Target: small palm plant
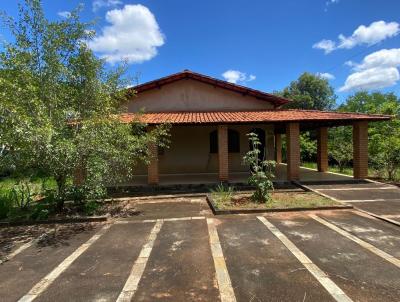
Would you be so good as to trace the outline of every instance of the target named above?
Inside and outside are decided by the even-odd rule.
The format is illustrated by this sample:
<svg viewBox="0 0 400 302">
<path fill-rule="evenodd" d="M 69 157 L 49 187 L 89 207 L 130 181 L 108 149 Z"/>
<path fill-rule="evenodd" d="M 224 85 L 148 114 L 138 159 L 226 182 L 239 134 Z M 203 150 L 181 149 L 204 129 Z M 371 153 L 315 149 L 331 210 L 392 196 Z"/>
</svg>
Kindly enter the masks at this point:
<svg viewBox="0 0 400 302">
<path fill-rule="evenodd" d="M 266 160 L 262 157 L 260 160 L 260 153 L 261 155 L 260 147 L 261 143 L 256 133 L 250 133 L 246 135 L 249 137 L 249 140 L 252 147 L 245 155 L 243 158 L 244 163 L 250 166 L 251 170 L 251 175 L 248 180 L 249 184 L 255 186 L 256 190 L 251 197 L 254 202 L 266 202 L 271 199 L 270 192 L 274 189 L 272 180 L 274 177 L 274 170 L 277 162 L 270 160 Z"/>
</svg>

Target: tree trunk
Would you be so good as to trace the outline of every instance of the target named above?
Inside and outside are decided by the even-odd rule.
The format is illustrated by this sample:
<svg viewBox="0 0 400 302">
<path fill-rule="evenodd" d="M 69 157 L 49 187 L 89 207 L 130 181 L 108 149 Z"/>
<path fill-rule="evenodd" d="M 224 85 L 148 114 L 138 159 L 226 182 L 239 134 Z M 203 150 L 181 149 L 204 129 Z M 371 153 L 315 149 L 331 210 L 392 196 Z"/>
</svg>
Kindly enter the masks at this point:
<svg viewBox="0 0 400 302">
<path fill-rule="evenodd" d="M 60 212 L 62 211 L 64 207 L 65 195 L 65 191 L 66 177 L 64 176 L 58 176 L 55 178 L 56 180 L 58 192 L 58 196 L 57 200 L 56 209 L 59 213 Z"/>
</svg>

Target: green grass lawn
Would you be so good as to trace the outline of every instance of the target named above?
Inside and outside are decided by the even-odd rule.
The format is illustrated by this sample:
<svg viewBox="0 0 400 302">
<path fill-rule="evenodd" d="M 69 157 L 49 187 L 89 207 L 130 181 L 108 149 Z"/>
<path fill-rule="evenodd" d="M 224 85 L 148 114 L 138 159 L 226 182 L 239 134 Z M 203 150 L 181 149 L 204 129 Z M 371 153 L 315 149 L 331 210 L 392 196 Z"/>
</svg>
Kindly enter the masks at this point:
<svg viewBox="0 0 400 302">
<path fill-rule="evenodd" d="M 32 189 L 35 191 L 39 191 L 42 187 L 42 183 L 47 188 L 51 189 L 55 189 L 57 187 L 54 179 L 50 177 L 35 177 L 31 179 Z M 18 182 L 22 180 L 21 178 L 7 177 L 3 178 L 0 178 L 0 194 L 6 193 L 10 191 Z"/>
<path fill-rule="evenodd" d="M 351 176 L 353 175 L 353 171 L 352 167 L 345 167 L 341 172 L 337 166 L 329 166 L 328 171 L 330 172 L 339 173 Z M 317 169 L 317 163 L 311 162 L 304 162 L 300 165 L 307 168 L 316 169 Z"/>
<path fill-rule="evenodd" d="M 338 167 L 336 166 L 329 166 L 328 171 L 330 172 L 339 173 L 351 176 L 353 175 L 353 171 L 352 167 L 345 167 L 343 171 L 340 171 Z M 376 169 L 369 168 L 368 171 L 368 175 L 371 177 L 375 177 L 382 178 L 383 173 L 384 172 L 375 170 Z M 316 169 L 317 169 L 317 163 L 313 162 L 304 162 L 300 165 L 307 168 Z M 400 170 L 396 175 L 395 179 L 400 179 Z"/>
</svg>

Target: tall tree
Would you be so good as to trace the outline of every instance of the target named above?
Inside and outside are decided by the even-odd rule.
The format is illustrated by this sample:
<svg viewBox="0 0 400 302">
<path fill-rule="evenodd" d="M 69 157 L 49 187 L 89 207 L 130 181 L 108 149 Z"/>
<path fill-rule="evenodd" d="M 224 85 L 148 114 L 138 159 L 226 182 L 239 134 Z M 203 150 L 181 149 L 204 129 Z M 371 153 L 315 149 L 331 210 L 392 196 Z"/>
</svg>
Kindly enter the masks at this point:
<svg viewBox="0 0 400 302">
<path fill-rule="evenodd" d="M 123 124 L 118 117 L 127 101 L 127 93 L 121 88 L 126 86 L 125 67 L 110 69 L 103 60 L 98 59 L 87 46 L 87 41 L 93 38 L 91 24 L 80 22 L 80 7 L 72 11 L 69 17 L 60 21 L 50 21 L 45 17 L 40 0 L 25 0 L 19 7 L 19 17 L 16 21 L 10 17 L 4 16 L 4 21 L 14 38 L 11 42 L 6 43 L 0 57 L 0 91 L 1 105 L 0 110 L 2 123 L 0 136 L 1 144 L 7 147 L 7 160 L 20 171 L 27 172 L 30 168 L 40 169 L 53 176 L 57 183 L 58 208 L 62 208 L 65 199 L 69 191 L 79 192 L 83 198 L 92 198 L 104 194 L 105 185 L 120 180 L 122 176 L 121 169 L 126 172 L 125 178 L 131 176 L 137 161 L 148 161 L 147 143 L 164 144 L 167 132 L 165 127 L 159 127 L 148 134 L 141 123 Z M 72 187 L 70 180 L 76 170 L 82 170 L 86 175 L 85 180 L 80 186 Z"/>
<path fill-rule="evenodd" d="M 328 149 L 329 155 L 336 163 L 338 167 L 340 172 L 343 172 L 345 167 L 350 165 L 353 158 L 353 153 L 352 134 L 351 127 L 345 126 L 342 126 L 329 129 Z"/>
<path fill-rule="evenodd" d="M 285 88 L 280 92 L 275 93 L 293 101 L 285 105 L 284 108 L 291 109 L 318 110 L 330 110 L 334 108 L 336 103 L 336 96 L 333 89 L 329 84 L 327 80 L 313 74 L 305 72 L 296 80 L 291 82 L 289 86 Z M 315 138 L 315 133 L 309 132 L 305 132 L 300 136 L 301 152 L 301 162 L 307 162 L 315 160 L 317 146 Z"/>
<path fill-rule="evenodd" d="M 389 179 L 394 179 L 397 173 L 400 169 L 400 99 L 393 93 L 386 93 L 376 92 L 372 93 L 364 92 L 358 92 L 348 98 L 345 103 L 339 107 L 339 111 L 346 111 L 362 113 L 393 115 L 392 121 L 375 123 L 371 123 L 369 127 L 369 149 L 370 161 L 377 171 L 383 171 Z"/>
<path fill-rule="evenodd" d="M 290 85 L 281 92 L 277 93 L 286 98 L 293 100 L 294 101 L 284 106 L 288 108 L 314 110 L 330 110 L 334 108 L 336 103 L 336 96 L 333 89 L 327 80 L 316 75 L 306 72 L 305 72 L 296 80 L 291 82 Z"/>
</svg>

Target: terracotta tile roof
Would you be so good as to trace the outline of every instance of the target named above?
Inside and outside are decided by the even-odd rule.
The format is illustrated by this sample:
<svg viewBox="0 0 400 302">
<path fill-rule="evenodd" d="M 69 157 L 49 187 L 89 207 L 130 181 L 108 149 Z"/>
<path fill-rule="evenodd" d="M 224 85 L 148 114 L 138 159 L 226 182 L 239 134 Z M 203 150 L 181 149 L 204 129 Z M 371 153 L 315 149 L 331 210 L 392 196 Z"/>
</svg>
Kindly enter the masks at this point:
<svg viewBox="0 0 400 302">
<path fill-rule="evenodd" d="M 202 112 L 170 112 L 144 113 L 140 115 L 133 113 L 126 113 L 120 115 L 122 121 L 126 122 L 130 122 L 136 118 L 140 118 L 141 121 L 150 124 L 159 124 L 163 123 L 178 124 L 203 124 L 234 123 L 274 122 L 301 122 L 342 121 L 358 121 L 362 120 L 369 121 L 390 120 L 392 116 L 382 115 L 376 115 L 353 113 L 330 112 L 326 111 L 300 110 L 264 110 L 262 111 L 224 111 Z"/>
<path fill-rule="evenodd" d="M 276 107 L 278 107 L 291 101 L 291 100 L 271 94 L 258 90 L 225 81 L 208 76 L 188 70 L 184 70 L 184 71 L 177 73 L 155 80 L 138 85 L 128 89 L 128 93 L 132 91 L 132 90 L 138 93 L 152 89 L 159 88 L 164 85 L 180 80 L 185 79 L 191 79 L 195 80 L 218 87 L 237 92 L 244 95 L 248 95 L 256 97 L 256 98 L 270 102 Z"/>
</svg>

